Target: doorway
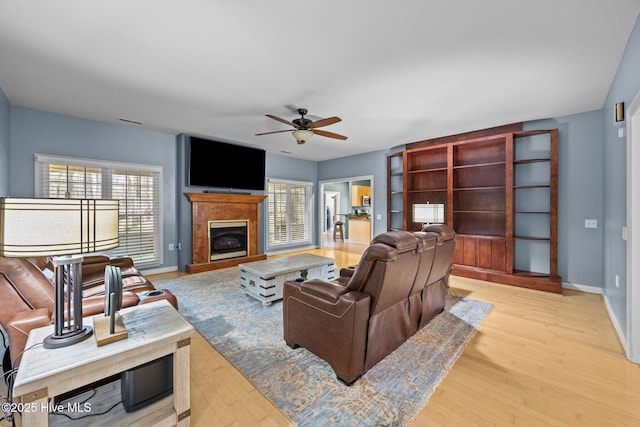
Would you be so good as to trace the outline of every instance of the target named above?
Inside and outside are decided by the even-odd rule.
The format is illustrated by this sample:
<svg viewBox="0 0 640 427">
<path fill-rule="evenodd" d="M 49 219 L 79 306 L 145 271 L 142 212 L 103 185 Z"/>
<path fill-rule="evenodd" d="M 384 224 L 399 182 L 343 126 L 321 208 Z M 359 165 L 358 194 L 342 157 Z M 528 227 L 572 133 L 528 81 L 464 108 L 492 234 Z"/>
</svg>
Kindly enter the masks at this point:
<svg viewBox="0 0 640 427">
<path fill-rule="evenodd" d="M 322 205 L 318 208 L 321 213 L 321 220 L 318 228 L 321 248 L 329 247 L 333 248 L 337 245 L 333 238 L 333 227 L 337 221 L 342 222 L 344 241 L 337 242 L 341 245 L 353 243 L 349 241 L 349 232 L 348 227 L 349 219 L 359 214 L 359 219 L 368 219 L 370 224 L 370 232 L 367 241 L 371 240 L 374 234 L 373 217 L 375 198 L 370 196 L 366 197 L 366 202 L 360 202 L 361 198 L 355 201 L 351 198 L 355 194 L 354 190 L 359 186 L 369 186 L 370 195 L 374 195 L 374 181 L 372 175 L 362 176 L 325 180 L 319 182 L 320 201 Z"/>
<path fill-rule="evenodd" d="M 337 214 L 341 211 L 340 206 L 340 192 L 330 191 L 324 192 L 325 216 L 323 223 L 325 226 L 323 232 L 329 233 L 333 233 L 335 222 L 339 220 Z"/>
</svg>

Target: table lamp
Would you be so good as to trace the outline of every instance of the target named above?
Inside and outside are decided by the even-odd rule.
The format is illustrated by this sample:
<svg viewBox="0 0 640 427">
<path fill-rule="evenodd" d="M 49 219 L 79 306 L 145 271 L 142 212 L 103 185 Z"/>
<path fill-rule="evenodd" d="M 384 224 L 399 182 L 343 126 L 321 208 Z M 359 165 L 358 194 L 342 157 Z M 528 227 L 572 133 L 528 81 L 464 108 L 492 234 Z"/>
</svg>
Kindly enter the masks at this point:
<svg viewBox="0 0 640 427">
<path fill-rule="evenodd" d="M 51 256 L 54 267 L 54 332 L 46 337 L 43 344 L 45 348 L 55 348 L 68 346 L 84 340 L 93 334 L 92 328 L 83 325 L 82 314 L 82 271 L 81 266 L 83 258 L 80 254 L 97 252 L 118 247 L 118 200 L 62 199 L 8 198 L 0 198 L 0 256 L 9 257 L 30 257 Z"/>
<path fill-rule="evenodd" d="M 424 204 L 413 204 L 413 222 L 420 222 L 423 226 L 426 224 L 433 224 L 444 223 L 444 204 L 433 204 L 428 203 Z"/>
</svg>

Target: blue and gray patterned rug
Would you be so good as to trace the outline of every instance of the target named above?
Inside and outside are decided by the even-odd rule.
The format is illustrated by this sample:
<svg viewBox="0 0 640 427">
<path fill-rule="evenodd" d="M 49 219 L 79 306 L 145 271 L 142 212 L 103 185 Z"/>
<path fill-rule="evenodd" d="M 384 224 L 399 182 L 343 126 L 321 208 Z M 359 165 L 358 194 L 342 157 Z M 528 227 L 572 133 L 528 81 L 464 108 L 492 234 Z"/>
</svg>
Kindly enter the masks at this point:
<svg viewBox="0 0 640 427">
<path fill-rule="evenodd" d="M 392 353 L 365 373 L 354 385 L 348 387 L 339 382 L 329 365 L 305 349 L 292 350 L 285 343 L 283 337 L 281 301 L 266 307 L 240 291 L 240 273 L 236 267 L 226 269 L 190 275 L 171 280 L 155 281 L 155 287 L 168 289 L 177 296 L 180 311 L 211 344 L 247 377 L 249 381 L 298 426 L 403 426 L 408 424 L 427 403 L 431 395 L 460 355 L 467 343 L 492 309 L 491 304 L 465 298 L 448 296 L 446 310 Z"/>
</svg>

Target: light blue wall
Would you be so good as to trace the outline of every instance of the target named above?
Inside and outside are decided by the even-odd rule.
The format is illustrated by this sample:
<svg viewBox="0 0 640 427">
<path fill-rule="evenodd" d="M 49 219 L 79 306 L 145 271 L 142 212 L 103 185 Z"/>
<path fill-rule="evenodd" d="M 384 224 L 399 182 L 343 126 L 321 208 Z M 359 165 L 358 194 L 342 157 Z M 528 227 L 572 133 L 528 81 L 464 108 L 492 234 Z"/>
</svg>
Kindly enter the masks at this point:
<svg viewBox="0 0 640 427">
<path fill-rule="evenodd" d="M 387 150 L 381 150 L 347 157 L 319 162 L 318 173 L 318 181 L 338 181 L 344 178 L 373 175 L 373 187 L 372 202 L 374 211 L 371 214 L 373 230 L 373 236 L 377 235 L 386 231 L 387 224 L 386 220 L 387 202 L 386 163 Z M 377 219 L 377 215 L 380 215 L 380 220 Z"/>
<path fill-rule="evenodd" d="M 2 89 L 0 87 L 0 196 L 10 196 L 9 190 L 10 166 L 9 160 L 10 152 L 10 105 Z"/>
<path fill-rule="evenodd" d="M 626 166 L 627 154 L 627 145 L 626 128 L 623 138 L 618 137 L 618 129 L 626 127 L 626 123 L 614 124 L 613 115 L 615 103 L 624 102 L 627 107 L 640 91 L 640 17 L 629 39 L 621 62 L 606 100 L 603 111 L 604 131 L 604 234 L 604 291 L 619 326 L 626 336 L 627 318 L 627 281 L 626 268 L 627 246 L 622 237 L 622 229 L 627 223 L 626 211 L 627 207 L 626 190 L 627 170 Z M 619 288 L 615 286 L 615 275 L 619 276 Z"/>
<path fill-rule="evenodd" d="M 176 218 L 175 164 L 176 160 L 175 137 L 171 135 L 51 113 L 21 107 L 11 106 L 11 143 L 10 158 L 11 168 L 10 195 L 17 197 L 33 197 L 35 193 L 34 155 L 36 153 L 163 166 L 163 205 L 164 263 L 161 267 L 177 266 L 177 251 L 167 251 L 168 244 L 177 241 Z"/>
<path fill-rule="evenodd" d="M 602 160 L 603 152 L 602 133 L 603 123 L 601 110 L 589 112 L 552 119 L 522 123 L 524 130 L 558 128 L 559 137 L 558 232 L 558 272 L 564 282 L 599 287 L 603 284 L 603 178 L 603 167 Z M 584 219 L 597 219 L 599 228 L 595 229 L 584 229 Z"/>
</svg>

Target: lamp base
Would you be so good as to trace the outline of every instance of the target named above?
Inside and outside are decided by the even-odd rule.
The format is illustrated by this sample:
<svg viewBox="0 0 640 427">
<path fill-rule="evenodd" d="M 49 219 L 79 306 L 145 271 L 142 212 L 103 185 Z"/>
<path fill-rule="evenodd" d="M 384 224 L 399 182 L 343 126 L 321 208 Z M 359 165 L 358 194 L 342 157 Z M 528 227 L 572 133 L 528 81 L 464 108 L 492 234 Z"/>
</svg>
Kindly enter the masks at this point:
<svg viewBox="0 0 640 427">
<path fill-rule="evenodd" d="M 64 347 L 72 345 L 77 343 L 83 341 L 88 338 L 93 334 L 93 329 L 88 326 L 84 326 L 83 328 L 77 331 L 73 332 L 64 332 L 60 335 L 51 334 L 44 339 L 43 343 L 43 347 L 49 349 Z"/>
<path fill-rule="evenodd" d="M 110 333 L 110 325 L 112 318 L 109 316 L 102 316 L 98 315 L 93 317 L 93 322 L 97 346 L 99 347 L 107 344 L 129 338 L 128 337 L 128 332 L 124 324 L 121 316 L 119 312 L 113 313 L 114 327 L 114 332 Z"/>
</svg>

